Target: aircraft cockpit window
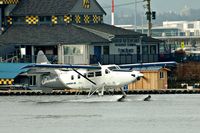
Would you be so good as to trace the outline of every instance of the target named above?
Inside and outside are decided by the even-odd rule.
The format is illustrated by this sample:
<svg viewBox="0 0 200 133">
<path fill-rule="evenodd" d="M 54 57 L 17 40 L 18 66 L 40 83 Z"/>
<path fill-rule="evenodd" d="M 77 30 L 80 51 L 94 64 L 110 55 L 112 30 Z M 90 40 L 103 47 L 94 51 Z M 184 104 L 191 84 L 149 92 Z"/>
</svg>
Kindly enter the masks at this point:
<svg viewBox="0 0 200 133">
<path fill-rule="evenodd" d="M 112 71 L 112 70 L 116 70 L 121 69 L 117 66 L 112 66 L 107 68 Z"/>
<path fill-rule="evenodd" d="M 105 69 L 105 74 L 109 74 L 110 73 L 108 69 Z"/>
<path fill-rule="evenodd" d="M 102 75 L 101 71 L 97 71 L 96 73 L 95 71 L 95 76 L 98 77 L 98 76 L 102 76 Z"/>
<path fill-rule="evenodd" d="M 94 72 L 89 72 L 88 75 L 88 77 L 94 77 Z"/>
<path fill-rule="evenodd" d="M 72 80 L 74 80 L 74 76 L 72 74 L 71 79 Z"/>
</svg>

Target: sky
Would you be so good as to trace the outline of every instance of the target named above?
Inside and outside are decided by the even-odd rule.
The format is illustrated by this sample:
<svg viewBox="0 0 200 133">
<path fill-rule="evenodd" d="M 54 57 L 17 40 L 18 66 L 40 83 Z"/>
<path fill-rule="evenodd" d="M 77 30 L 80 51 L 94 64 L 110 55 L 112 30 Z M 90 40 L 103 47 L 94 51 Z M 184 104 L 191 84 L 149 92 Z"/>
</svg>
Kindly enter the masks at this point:
<svg viewBox="0 0 200 133">
<path fill-rule="evenodd" d="M 161 13 L 164 12 L 172 11 L 175 12 L 180 12 L 182 8 L 183 9 L 186 6 L 190 8 L 199 9 L 200 7 L 200 0 L 151 0 L 152 8 L 152 10 L 154 10 Z M 103 7 L 109 7 L 107 6 L 111 5 L 111 0 L 97 0 L 101 5 Z M 132 2 L 136 1 L 134 0 L 115 0 L 115 3 L 116 5 L 119 4 Z M 142 3 L 145 3 L 143 2 L 141 2 L 141 4 L 138 4 L 138 10 L 142 10 L 143 7 L 142 7 Z M 134 8 L 135 7 L 133 4 L 129 6 L 125 6 L 128 8 L 132 8 L 132 7 Z M 137 0 L 138 1 L 144 1 L 142 0 Z"/>
</svg>

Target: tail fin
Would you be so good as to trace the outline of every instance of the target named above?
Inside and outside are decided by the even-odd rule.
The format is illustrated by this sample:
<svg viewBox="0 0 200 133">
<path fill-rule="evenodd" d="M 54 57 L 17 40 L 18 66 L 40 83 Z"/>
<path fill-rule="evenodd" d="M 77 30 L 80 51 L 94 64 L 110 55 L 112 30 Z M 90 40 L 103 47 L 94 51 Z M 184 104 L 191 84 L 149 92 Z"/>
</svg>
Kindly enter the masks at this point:
<svg viewBox="0 0 200 133">
<path fill-rule="evenodd" d="M 36 63 L 41 64 L 51 64 L 48 60 L 46 56 L 43 51 L 40 50 L 37 55 Z"/>
</svg>

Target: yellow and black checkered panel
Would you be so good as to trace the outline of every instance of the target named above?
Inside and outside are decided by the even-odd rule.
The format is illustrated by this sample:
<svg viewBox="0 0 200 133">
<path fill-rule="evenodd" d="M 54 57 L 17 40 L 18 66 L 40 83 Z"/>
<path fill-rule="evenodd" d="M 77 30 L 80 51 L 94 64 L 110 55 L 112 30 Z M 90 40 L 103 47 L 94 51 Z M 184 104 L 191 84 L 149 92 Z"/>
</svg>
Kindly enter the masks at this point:
<svg viewBox="0 0 200 133">
<path fill-rule="evenodd" d="M 10 85 L 14 84 L 14 79 L 0 79 L 0 85 Z"/>
<path fill-rule="evenodd" d="M 65 15 L 64 18 L 64 22 L 69 23 L 73 22 L 72 21 L 72 15 Z"/>
<path fill-rule="evenodd" d="M 31 24 L 37 24 L 39 21 L 39 17 L 37 16 L 26 16 L 26 23 Z"/>
<path fill-rule="evenodd" d="M 81 23 L 81 19 L 80 15 L 75 15 L 75 21 L 78 25 L 79 24 Z"/>
<path fill-rule="evenodd" d="M 57 24 L 58 22 L 58 17 L 54 16 L 52 16 L 52 22 L 53 24 Z"/>
<path fill-rule="evenodd" d="M 90 0 L 83 0 L 83 7 L 87 9 L 91 8 L 90 7 Z"/>
<path fill-rule="evenodd" d="M 0 0 L 0 4 L 17 4 L 19 1 L 20 0 Z"/>
<path fill-rule="evenodd" d="M 8 16 L 7 19 L 7 21 L 8 25 L 12 25 L 12 19 L 13 21 L 12 17 Z"/>
<path fill-rule="evenodd" d="M 102 19 L 101 16 L 95 15 L 93 15 L 93 23 L 101 23 Z"/>
<path fill-rule="evenodd" d="M 90 16 L 88 15 L 84 15 L 84 23 L 88 24 L 89 22 L 90 24 Z"/>
</svg>

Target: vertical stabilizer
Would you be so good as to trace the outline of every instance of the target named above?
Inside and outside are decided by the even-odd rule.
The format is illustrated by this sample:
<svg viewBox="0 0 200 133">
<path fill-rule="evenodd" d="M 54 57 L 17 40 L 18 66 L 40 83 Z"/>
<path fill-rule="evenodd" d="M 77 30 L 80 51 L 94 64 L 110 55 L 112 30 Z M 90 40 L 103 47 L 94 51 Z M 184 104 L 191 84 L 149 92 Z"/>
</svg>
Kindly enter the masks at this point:
<svg viewBox="0 0 200 133">
<path fill-rule="evenodd" d="M 36 63 L 41 64 L 51 64 L 48 60 L 46 56 L 43 51 L 40 50 L 37 55 Z"/>
</svg>

